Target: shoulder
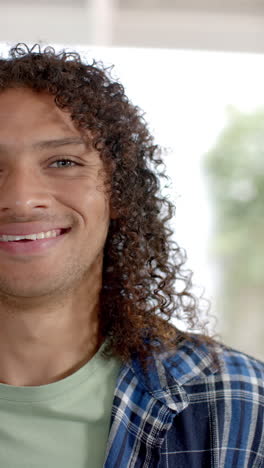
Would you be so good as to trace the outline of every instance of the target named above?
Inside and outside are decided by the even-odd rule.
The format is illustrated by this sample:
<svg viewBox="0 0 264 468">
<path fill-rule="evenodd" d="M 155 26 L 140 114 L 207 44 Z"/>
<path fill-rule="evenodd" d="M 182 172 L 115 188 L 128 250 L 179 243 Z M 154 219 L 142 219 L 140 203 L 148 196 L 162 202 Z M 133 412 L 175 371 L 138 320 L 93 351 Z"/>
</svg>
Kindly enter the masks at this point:
<svg viewBox="0 0 264 468">
<path fill-rule="evenodd" d="M 250 355 L 219 342 L 215 342 L 213 349 L 206 344 L 185 340 L 177 349 L 163 360 L 166 378 L 170 385 L 171 394 L 174 398 L 177 417 L 176 416 L 166 438 L 166 445 L 163 453 L 172 460 L 172 466 L 211 466 L 212 460 L 215 460 L 215 466 L 231 467 L 262 466 L 263 458 L 264 431 L 263 427 L 264 407 L 264 363 Z M 217 354 L 221 366 L 216 366 L 213 356 L 213 351 Z M 182 400 L 180 407 L 179 402 L 180 396 Z"/>
<path fill-rule="evenodd" d="M 243 352 L 238 350 L 222 344 L 219 348 L 223 364 L 223 373 L 231 377 L 234 376 L 241 376 L 241 378 L 246 377 L 251 379 L 253 384 L 259 381 L 263 387 L 264 383 L 264 363 L 256 358 Z"/>
<path fill-rule="evenodd" d="M 198 403 L 200 398 L 209 402 L 225 400 L 225 404 L 229 405 L 229 401 L 238 399 L 251 402 L 253 406 L 257 405 L 264 410 L 264 363 L 254 357 L 216 341 L 210 344 L 203 341 L 203 336 L 190 335 L 171 350 L 162 354 L 158 353 L 153 355 L 152 365 L 145 372 L 142 368 L 138 358 L 134 359 L 131 366 L 126 367 L 126 371 L 132 371 L 137 378 L 138 388 L 145 388 L 150 394 L 164 403 L 168 404 L 168 397 L 177 404 L 176 400 L 180 397 L 186 402 L 190 401 Z M 174 408 L 173 403 L 167 406 Z"/>
<path fill-rule="evenodd" d="M 204 343 L 185 340 L 175 351 L 163 361 L 165 367 L 170 374 L 176 379 L 179 384 L 189 386 L 204 382 L 218 384 L 221 388 L 221 382 L 226 384 L 226 390 L 229 382 L 231 388 L 248 392 L 255 393 L 262 396 L 261 404 L 264 405 L 264 362 L 236 349 L 230 347 L 222 343 L 215 341 L 213 347 Z M 214 352 L 217 356 L 220 365 L 217 366 L 213 357 Z"/>
</svg>

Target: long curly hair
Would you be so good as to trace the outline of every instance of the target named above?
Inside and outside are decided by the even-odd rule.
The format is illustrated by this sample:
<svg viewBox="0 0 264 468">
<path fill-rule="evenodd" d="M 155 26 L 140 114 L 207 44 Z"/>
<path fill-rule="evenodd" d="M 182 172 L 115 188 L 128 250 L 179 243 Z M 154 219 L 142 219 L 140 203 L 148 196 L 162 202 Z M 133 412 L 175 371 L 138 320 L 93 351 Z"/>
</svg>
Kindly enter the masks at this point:
<svg viewBox="0 0 264 468">
<path fill-rule="evenodd" d="M 159 147 L 150 133 L 141 110 L 130 102 L 122 85 L 111 77 L 112 67 L 108 68 L 93 59 L 90 64 L 76 52 L 62 51 L 58 53 L 50 46 L 42 49 L 39 43 L 30 48 L 25 44 L 19 43 L 10 49 L 8 58 L 0 58 L 0 91 L 10 88 L 26 87 L 36 91 L 45 91 L 54 96 L 55 104 L 61 109 L 69 112 L 76 128 L 81 132 L 92 134 L 92 145 L 99 151 L 106 173 L 105 189 L 109 196 L 111 207 L 117 214 L 115 219 L 111 219 L 105 245 L 102 276 L 102 288 L 100 292 L 100 324 L 102 336 L 109 338 L 105 354 L 117 356 L 124 362 L 130 361 L 134 353 L 138 355 L 144 367 L 148 358 L 157 353 L 176 348 L 185 339 L 199 343 L 215 344 L 216 340 L 208 334 L 200 315 L 200 299 L 192 291 L 192 272 L 183 268 L 186 261 L 186 252 L 170 239 L 173 233 L 168 224 L 174 215 L 175 206 L 165 197 L 161 195 L 160 178 L 169 178 L 159 167 L 164 165 Z M 185 324 L 187 331 L 182 331 L 172 323 L 174 317 Z M 218 358 L 212 348 L 213 362 L 218 365 Z M 183 285 L 179 291 L 175 288 L 178 281 Z M 193 333 L 193 329 L 199 329 L 200 333 Z"/>
</svg>

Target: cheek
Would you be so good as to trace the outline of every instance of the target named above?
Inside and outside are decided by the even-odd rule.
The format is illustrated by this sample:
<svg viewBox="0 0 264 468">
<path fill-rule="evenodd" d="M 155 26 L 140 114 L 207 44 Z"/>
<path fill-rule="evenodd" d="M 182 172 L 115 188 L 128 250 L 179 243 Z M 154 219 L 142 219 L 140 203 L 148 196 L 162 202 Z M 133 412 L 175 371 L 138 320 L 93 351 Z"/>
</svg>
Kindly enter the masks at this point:
<svg viewBox="0 0 264 468">
<path fill-rule="evenodd" d="M 108 229 L 110 218 L 110 210 L 109 201 L 103 192 L 96 189 L 91 189 L 91 187 L 81 188 L 74 187 L 76 188 L 72 190 L 67 192 L 69 193 L 64 193 L 64 204 L 68 206 L 78 214 L 77 216 L 82 218 L 82 223 L 89 227 L 90 232 L 96 228 L 96 231 L 100 230 L 104 231 L 106 225 Z"/>
</svg>

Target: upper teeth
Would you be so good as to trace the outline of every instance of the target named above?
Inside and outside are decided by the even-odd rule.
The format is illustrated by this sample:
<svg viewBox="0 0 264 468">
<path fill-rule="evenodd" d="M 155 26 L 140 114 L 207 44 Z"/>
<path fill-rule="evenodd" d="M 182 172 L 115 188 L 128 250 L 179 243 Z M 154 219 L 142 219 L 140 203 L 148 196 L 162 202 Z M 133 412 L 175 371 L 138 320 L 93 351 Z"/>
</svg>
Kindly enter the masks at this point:
<svg viewBox="0 0 264 468">
<path fill-rule="evenodd" d="M 55 237 L 61 234 L 59 232 L 55 230 L 50 230 L 52 231 L 37 233 L 38 234 L 33 234 L 21 236 L 4 235 L 0 236 L 0 241 L 14 241 L 24 239 L 29 239 L 34 240 L 48 238 Z"/>
</svg>

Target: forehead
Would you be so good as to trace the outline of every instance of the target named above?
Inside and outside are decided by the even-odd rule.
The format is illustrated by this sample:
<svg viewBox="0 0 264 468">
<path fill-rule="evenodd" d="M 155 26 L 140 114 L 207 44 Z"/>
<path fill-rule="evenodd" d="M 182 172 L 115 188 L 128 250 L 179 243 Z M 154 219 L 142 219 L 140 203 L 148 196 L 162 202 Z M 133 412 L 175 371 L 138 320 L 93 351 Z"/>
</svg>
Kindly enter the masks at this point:
<svg viewBox="0 0 264 468">
<path fill-rule="evenodd" d="M 11 143 L 14 142 L 13 137 L 21 143 L 25 143 L 29 139 L 34 139 L 36 135 L 39 137 L 39 131 L 43 137 L 48 136 L 52 133 L 54 137 L 58 136 L 75 135 L 80 135 L 80 133 L 75 127 L 69 113 L 59 109 L 54 102 L 54 97 L 46 92 L 36 92 L 27 88 L 12 88 L 0 92 L 0 140 L 4 139 Z"/>
</svg>

